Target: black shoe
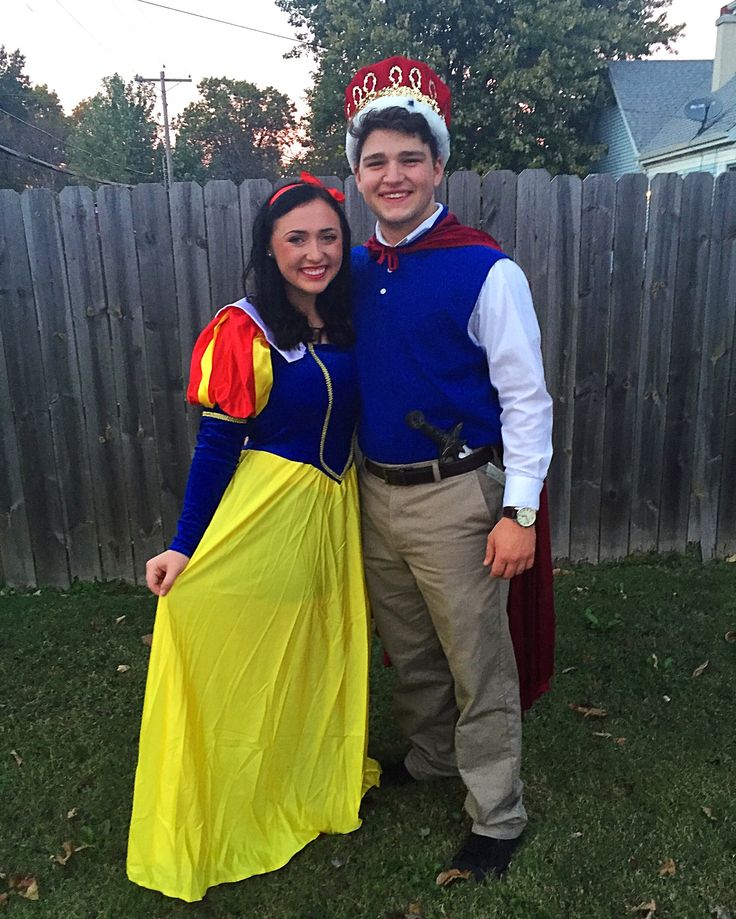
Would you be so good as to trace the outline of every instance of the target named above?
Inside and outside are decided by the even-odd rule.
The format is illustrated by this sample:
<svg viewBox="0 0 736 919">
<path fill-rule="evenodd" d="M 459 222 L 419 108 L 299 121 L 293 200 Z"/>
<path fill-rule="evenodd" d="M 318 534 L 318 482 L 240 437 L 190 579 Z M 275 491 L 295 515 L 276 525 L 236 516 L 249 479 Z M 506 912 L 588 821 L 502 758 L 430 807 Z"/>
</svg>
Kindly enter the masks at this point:
<svg viewBox="0 0 736 919">
<path fill-rule="evenodd" d="M 405 765 L 402 759 L 397 761 L 390 761 L 383 765 L 382 763 L 382 770 L 380 784 L 381 787 L 399 787 L 414 783 L 418 781 L 408 770 Z"/>
<path fill-rule="evenodd" d="M 440 886 L 445 886 L 456 880 L 474 880 L 480 883 L 488 877 L 499 878 L 505 873 L 509 866 L 511 857 L 519 842 L 519 838 L 511 839 L 496 839 L 471 832 L 453 858 L 449 869 L 442 871 L 435 881 Z"/>
</svg>

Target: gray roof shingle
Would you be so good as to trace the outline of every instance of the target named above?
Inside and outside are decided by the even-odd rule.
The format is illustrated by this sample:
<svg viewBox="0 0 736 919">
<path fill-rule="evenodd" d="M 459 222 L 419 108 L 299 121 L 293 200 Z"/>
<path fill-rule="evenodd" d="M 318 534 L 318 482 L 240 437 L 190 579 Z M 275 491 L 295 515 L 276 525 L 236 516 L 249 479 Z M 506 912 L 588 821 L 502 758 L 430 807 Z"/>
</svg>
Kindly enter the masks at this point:
<svg viewBox="0 0 736 919">
<path fill-rule="evenodd" d="M 712 95 L 722 106 L 722 112 L 714 118 L 709 118 L 702 132 L 700 124 L 687 118 L 682 109 L 665 123 L 650 141 L 642 152 L 645 156 L 665 149 L 695 146 L 705 142 L 727 137 L 736 127 L 736 76 Z"/>
<path fill-rule="evenodd" d="M 711 85 L 713 60 L 684 61 L 680 60 L 637 60 L 609 62 L 608 69 L 611 83 L 618 102 L 625 117 L 638 153 L 652 148 L 652 143 L 668 125 L 679 125 L 683 121 L 687 126 L 691 136 L 696 134 L 699 125 L 685 118 L 683 111 L 685 104 L 693 98 L 709 94 Z M 667 145 L 658 142 L 657 149 Z M 671 135 L 664 134 L 665 139 Z"/>
</svg>

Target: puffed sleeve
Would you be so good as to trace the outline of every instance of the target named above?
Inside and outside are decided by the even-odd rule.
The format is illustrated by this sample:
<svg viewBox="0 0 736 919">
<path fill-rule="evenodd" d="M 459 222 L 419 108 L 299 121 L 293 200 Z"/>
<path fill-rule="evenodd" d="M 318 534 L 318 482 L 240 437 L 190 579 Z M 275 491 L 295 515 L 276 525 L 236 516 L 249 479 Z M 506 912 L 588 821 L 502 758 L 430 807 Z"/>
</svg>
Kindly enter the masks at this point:
<svg viewBox="0 0 736 919">
<path fill-rule="evenodd" d="M 263 332 L 250 316 L 236 306 L 228 306 L 219 312 L 200 334 L 193 351 L 187 401 L 209 408 L 217 407 L 232 418 L 245 419 L 258 414 L 267 403 L 273 381 L 270 348 Z"/>
</svg>

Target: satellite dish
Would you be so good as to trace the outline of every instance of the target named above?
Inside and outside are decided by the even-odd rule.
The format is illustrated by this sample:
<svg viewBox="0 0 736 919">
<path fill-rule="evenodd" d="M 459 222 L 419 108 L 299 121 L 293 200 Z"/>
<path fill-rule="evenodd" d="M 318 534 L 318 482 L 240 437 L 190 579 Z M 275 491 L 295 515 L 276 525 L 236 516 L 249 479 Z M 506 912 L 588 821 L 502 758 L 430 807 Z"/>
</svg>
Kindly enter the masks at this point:
<svg viewBox="0 0 736 919">
<path fill-rule="evenodd" d="M 723 105 L 721 101 L 712 96 L 706 96 L 693 99 L 685 105 L 684 113 L 687 118 L 700 124 L 702 130 L 710 119 L 712 123 L 723 111 Z"/>
</svg>

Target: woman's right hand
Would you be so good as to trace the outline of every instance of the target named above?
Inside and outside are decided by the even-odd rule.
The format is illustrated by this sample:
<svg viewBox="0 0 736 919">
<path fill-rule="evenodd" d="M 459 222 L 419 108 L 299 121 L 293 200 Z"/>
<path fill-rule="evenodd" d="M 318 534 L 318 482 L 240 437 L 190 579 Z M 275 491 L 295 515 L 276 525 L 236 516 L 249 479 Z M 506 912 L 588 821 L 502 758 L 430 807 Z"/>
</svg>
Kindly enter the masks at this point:
<svg viewBox="0 0 736 919">
<path fill-rule="evenodd" d="M 189 562 L 189 556 L 174 550 L 169 549 L 151 559 L 146 564 L 146 582 L 149 589 L 157 596 L 165 596 L 168 592 L 176 579 Z"/>
</svg>

